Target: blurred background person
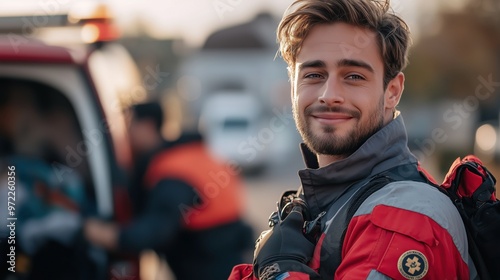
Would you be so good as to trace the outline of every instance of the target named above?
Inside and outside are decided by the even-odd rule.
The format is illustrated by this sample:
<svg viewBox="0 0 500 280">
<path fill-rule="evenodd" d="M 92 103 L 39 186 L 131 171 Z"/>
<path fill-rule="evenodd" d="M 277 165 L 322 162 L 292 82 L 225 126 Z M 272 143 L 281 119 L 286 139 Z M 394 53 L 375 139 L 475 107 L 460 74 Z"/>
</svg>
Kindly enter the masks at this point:
<svg viewBox="0 0 500 280">
<path fill-rule="evenodd" d="M 130 189 L 135 217 L 128 227 L 119 228 L 114 224 L 96 220 L 87 220 L 85 227 L 85 235 L 92 243 L 110 250 L 138 253 L 147 249 L 153 249 L 167 261 L 177 279 L 201 279 L 209 275 L 211 279 L 223 279 L 229 275 L 232 265 L 242 260 L 244 252 L 253 245 L 252 229 L 242 221 L 243 205 L 243 187 L 236 171 L 214 159 L 202 142 L 201 136 L 196 134 L 184 135 L 174 141 L 164 141 L 161 132 L 164 117 L 161 106 L 156 101 L 134 105 L 129 110 L 130 121 L 129 130 L 132 149 L 136 164 Z"/>
</svg>

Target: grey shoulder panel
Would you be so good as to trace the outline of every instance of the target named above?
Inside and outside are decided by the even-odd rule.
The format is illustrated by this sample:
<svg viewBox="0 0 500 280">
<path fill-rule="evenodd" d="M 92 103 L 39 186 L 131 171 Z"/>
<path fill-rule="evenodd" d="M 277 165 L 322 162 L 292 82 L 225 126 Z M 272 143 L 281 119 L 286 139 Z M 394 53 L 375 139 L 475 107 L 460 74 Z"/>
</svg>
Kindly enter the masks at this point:
<svg viewBox="0 0 500 280">
<path fill-rule="evenodd" d="M 429 217 L 445 229 L 450 234 L 464 261 L 467 262 L 468 258 L 468 248 L 466 232 L 461 218 L 457 210 L 449 198 L 434 187 L 425 183 L 410 181 L 398 181 L 389 184 L 371 195 L 361 205 L 354 216 L 370 214 L 376 205 L 384 205 L 398 208 L 419 213 Z"/>
</svg>

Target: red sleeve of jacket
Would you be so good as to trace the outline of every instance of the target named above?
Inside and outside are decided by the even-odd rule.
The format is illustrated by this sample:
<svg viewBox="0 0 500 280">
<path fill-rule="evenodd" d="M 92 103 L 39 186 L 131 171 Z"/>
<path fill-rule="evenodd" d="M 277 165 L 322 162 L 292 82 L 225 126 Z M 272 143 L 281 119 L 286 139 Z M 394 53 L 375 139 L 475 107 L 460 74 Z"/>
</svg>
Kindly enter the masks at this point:
<svg viewBox="0 0 500 280">
<path fill-rule="evenodd" d="M 249 264 L 242 264 L 234 266 L 228 279 L 229 280 L 259 280 L 253 276 L 253 265 Z"/>
<path fill-rule="evenodd" d="M 253 274 L 253 266 L 250 264 L 241 264 L 234 267 L 233 268 L 228 280 L 259 280 Z M 285 272 L 279 275 L 279 280 L 287 280 L 285 279 L 294 280 L 310 280 L 309 276 L 305 273 L 297 272 Z"/>
<path fill-rule="evenodd" d="M 432 219 L 420 213 L 385 205 L 376 205 L 371 213 L 354 217 L 349 225 L 344 241 L 342 252 L 342 262 L 335 274 L 335 279 L 367 279 L 370 272 L 374 270 L 393 279 L 468 279 L 469 275 L 468 266 L 461 256 L 449 233 Z"/>
</svg>

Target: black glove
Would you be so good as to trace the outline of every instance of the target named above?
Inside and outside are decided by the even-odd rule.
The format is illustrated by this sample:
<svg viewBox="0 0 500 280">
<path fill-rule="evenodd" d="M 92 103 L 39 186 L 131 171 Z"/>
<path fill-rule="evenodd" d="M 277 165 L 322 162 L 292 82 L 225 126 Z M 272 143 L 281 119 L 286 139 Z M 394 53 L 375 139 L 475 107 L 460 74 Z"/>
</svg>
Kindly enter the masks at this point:
<svg viewBox="0 0 500 280">
<path fill-rule="evenodd" d="M 316 272 L 307 266 L 307 262 L 311 259 L 313 254 L 315 245 L 306 238 L 303 233 L 304 222 L 300 207 L 295 207 L 285 219 L 274 226 L 271 232 L 267 233 L 265 237 L 259 242 L 254 259 L 254 275 L 261 279 L 271 279 L 276 276 L 288 271 L 297 271 L 306 273 L 312 276 L 317 276 Z"/>
</svg>

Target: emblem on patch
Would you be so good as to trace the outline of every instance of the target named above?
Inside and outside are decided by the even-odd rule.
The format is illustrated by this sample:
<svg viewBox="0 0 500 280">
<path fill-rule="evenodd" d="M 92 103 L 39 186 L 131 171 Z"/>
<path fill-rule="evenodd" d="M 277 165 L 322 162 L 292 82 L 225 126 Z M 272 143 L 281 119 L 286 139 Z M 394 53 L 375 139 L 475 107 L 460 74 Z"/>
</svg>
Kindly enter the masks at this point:
<svg viewBox="0 0 500 280">
<path fill-rule="evenodd" d="M 401 255 L 398 261 L 398 269 L 402 276 L 407 279 L 414 280 L 418 280 L 423 278 L 427 274 L 428 270 L 428 263 L 427 258 L 420 252 L 415 250 L 407 251 Z"/>
</svg>

